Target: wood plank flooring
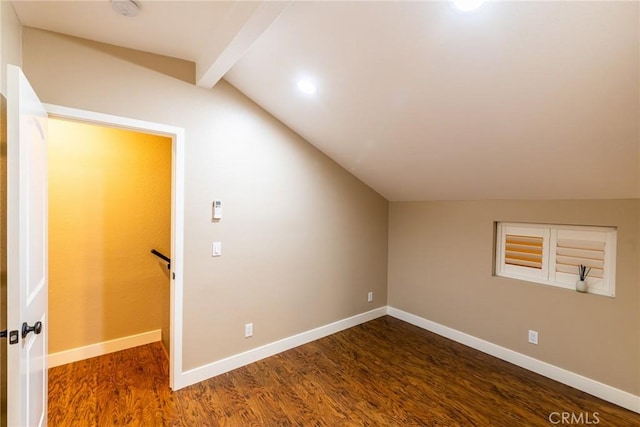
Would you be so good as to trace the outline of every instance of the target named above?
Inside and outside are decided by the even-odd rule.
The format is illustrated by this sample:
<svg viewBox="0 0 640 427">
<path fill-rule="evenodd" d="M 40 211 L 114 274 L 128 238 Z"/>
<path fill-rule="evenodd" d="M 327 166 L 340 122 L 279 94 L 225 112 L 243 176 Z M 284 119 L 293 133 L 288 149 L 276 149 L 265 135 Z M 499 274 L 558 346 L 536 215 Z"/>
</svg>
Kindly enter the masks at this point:
<svg viewBox="0 0 640 427">
<path fill-rule="evenodd" d="M 562 413 L 574 414 L 573 424 L 597 424 L 601 426 L 640 426 L 639 415 L 403 322 L 387 316 L 288 351 L 173 393 L 168 386 L 168 363 L 162 347 L 157 343 L 54 368 L 49 371 L 49 425 L 54 426 L 399 426 L 540 426 L 561 425 Z"/>
</svg>

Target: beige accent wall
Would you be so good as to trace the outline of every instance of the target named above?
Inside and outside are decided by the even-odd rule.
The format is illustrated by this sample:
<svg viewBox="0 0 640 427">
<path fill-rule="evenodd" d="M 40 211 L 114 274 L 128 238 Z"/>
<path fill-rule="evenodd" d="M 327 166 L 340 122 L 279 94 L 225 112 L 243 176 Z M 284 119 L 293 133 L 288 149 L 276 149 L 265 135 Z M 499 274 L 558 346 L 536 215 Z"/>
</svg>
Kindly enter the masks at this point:
<svg viewBox="0 0 640 427">
<path fill-rule="evenodd" d="M 22 27 L 18 19 L 11 2 L 2 0 L 0 3 L 0 91 L 6 98 L 6 70 L 7 64 L 22 66 Z"/>
<path fill-rule="evenodd" d="M 127 60 L 128 53 L 98 44 L 26 27 L 23 36 L 23 57 L 25 73 L 44 102 L 184 127 L 186 132 L 184 299 L 184 340 L 183 369 L 190 369 L 378 307 L 386 305 L 388 202 L 224 81 L 208 91 L 154 69 L 149 61 L 143 66 Z M 211 222 L 211 204 L 214 199 L 222 199 L 224 218 L 218 223 Z M 211 245 L 214 240 L 222 241 L 223 255 L 219 258 L 211 258 Z M 244 339 L 244 323 L 254 323 L 254 337 Z M 375 301 L 367 304 L 367 291 L 374 291 Z"/>
<path fill-rule="evenodd" d="M 640 199 L 626 200 L 394 202 L 390 203 L 389 249 L 389 305 L 427 319 L 593 379 L 636 395 L 640 395 Z M 494 276 L 494 221 L 531 222 L 559 224 L 612 226 L 618 227 L 616 298 L 580 293 L 570 290 Z M 539 331 L 539 346 L 527 343 L 527 329 Z"/>
<path fill-rule="evenodd" d="M 149 252 L 152 248 L 170 254 L 171 200 L 171 138 L 71 121 L 49 119 L 48 159 L 49 171 L 49 354 L 162 328 L 167 339 L 168 326 L 163 326 L 163 318 L 168 318 L 169 273 L 165 265 Z"/>
</svg>

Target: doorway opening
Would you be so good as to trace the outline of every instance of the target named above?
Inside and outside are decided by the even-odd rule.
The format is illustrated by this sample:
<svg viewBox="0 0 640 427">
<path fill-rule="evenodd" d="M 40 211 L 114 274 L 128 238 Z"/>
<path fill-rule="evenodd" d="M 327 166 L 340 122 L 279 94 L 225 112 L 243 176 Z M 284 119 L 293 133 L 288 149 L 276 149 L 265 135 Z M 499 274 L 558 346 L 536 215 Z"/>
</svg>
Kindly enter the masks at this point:
<svg viewBox="0 0 640 427">
<path fill-rule="evenodd" d="M 171 253 L 171 141 L 169 137 L 64 119 L 50 118 L 48 124 L 48 166 L 49 208 L 48 212 L 49 284 L 49 367 L 161 340 L 168 356 L 169 348 L 169 315 L 170 273 L 166 263 L 161 262 L 149 252 Z"/>
<path fill-rule="evenodd" d="M 183 156 L 184 131 L 180 128 L 62 107 L 45 105 L 49 116 L 49 254 L 50 309 L 49 362 L 50 367 L 160 340 L 169 355 L 169 385 L 174 390 L 181 388 L 182 324 L 183 179 L 184 175 Z M 152 254 L 153 249 L 171 258 L 171 265 Z"/>
</svg>

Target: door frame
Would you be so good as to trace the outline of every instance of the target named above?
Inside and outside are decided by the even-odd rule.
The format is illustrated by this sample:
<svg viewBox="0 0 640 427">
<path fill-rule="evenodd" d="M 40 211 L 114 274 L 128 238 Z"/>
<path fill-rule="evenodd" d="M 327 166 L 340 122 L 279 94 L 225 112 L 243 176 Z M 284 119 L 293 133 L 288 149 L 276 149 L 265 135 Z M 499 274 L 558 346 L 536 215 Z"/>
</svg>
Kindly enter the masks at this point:
<svg viewBox="0 0 640 427">
<path fill-rule="evenodd" d="M 49 117 L 66 119 L 159 135 L 168 137 L 172 139 L 172 183 L 171 206 L 171 255 L 170 298 L 170 335 L 169 366 L 169 384 L 172 390 L 177 390 L 186 386 L 182 370 L 183 302 L 183 265 L 184 243 L 184 175 L 185 171 L 184 160 L 185 132 L 184 128 L 84 110 L 44 103 L 44 105 Z"/>
</svg>

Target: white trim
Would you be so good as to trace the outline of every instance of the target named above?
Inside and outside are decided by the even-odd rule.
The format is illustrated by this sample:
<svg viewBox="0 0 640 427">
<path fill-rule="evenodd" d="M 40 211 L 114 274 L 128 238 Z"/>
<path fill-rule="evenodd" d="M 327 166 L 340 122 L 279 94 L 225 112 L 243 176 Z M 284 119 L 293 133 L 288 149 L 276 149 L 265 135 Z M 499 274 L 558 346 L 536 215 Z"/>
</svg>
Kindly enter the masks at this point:
<svg viewBox="0 0 640 427">
<path fill-rule="evenodd" d="M 183 309 L 184 221 L 184 203 L 185 149 L 185 130 L 180 128 L 175 131 L 174 138 L 172 164 L 173 171 L 172 176 L 172 212 L 171 257 L 171 271 L 174 276 L 171 281 L 170 298 L 170 343 L 169 356 L 170 362 L 169 383 L 172 390 L 177 390 L 184 387 L 184 382 L 182 368 L 183 342 Z"/>
<path fill-rule="evenodd" d="M 358 325 L 383 316 L 387 314 L 387 307 L 385 306 L 341 320 L 286 338 L 220 360 L 185 372 L 183 378 L 185 382 L 184 386 L 190 385 L 230 371 L 307 343 L 311 342 L 341 331 Z"/>
<path fill-rule="evenodd" d="M 183 128 L 157 123 L 134 119 L 125 117 L 106 114 L 85 110 L 49 104 L 44 103 L 44 106 L 49 116 L 75 120 L 110 126 L 115 126 L 120 128 L 162 135 L 171 137 L 179 131 L 184 132 Z"/>
<path fill-rule="evenodd" d="M 47 366 L 50 368 L 66 364 L 123 350 L 160 341 L 161 337 L 161 329 L 155 330 L 102 342 L 59 352 L 47 355 Z"/>
<path fill-rule="evenodd" d="M 184 128 L 123 117 L 49 104 L 43 105 L 50 116 L 81 121 L 172 137 L 172 189 L 171 258 L 172 262 L 171 271 L 176 277 L 171 281 L 170 312 L 170 346 L 169 383 L 172 390 L 177 390 L 185 386 L 182 377 L 182 367 L 183 303 L 183 264 L 184 242 L 184 191 L 185 157 L 184 153 L 185 141 L 185 132 Z"/>
<path fill-rule="evenodd" d="M 389 306 L 387 313 L 391 316 L 475 349 L 559 382 L 575 388 L 632 411 L 640 413 L 640 397 L 553 365 L 475 337 L 454 329 L 406 312 Z"/>
</svg>

